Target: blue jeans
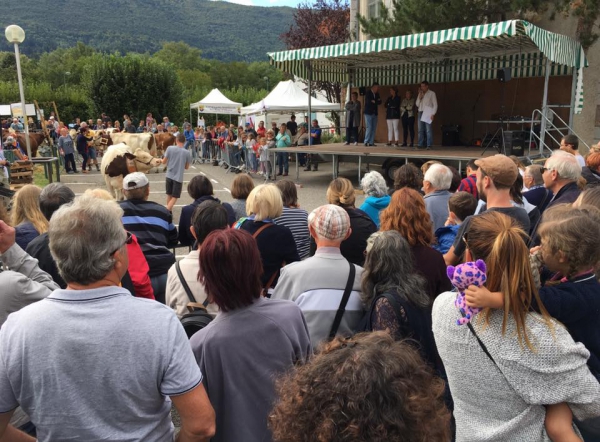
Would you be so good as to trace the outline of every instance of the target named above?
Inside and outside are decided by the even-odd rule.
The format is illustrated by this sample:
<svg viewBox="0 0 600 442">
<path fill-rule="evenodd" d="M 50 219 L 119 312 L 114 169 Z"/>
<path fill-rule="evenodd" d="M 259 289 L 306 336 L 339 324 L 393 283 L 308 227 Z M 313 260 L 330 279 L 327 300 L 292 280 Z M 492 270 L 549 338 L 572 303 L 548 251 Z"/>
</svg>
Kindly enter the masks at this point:
<svg viewBox="0 0 600 442">
<path fill-rule="evenodd" d="M 186 140 L 185 144 L 184 145 L 184 149 L 192 150 L 191 151 L 193 160 L 197 159 L 197 153 L 195 147 L 195 141 L 190 140 Z"/>
<path fill-rule="evenodd" d="M 289 155 L 286 151 L 285 153 L 277 153 L 277 161 L 279 173 L 286 173 L 286 175 L 289 171 Z"/>
<path fill-rule="evenodd" d="M 419 147 L 431 147 L 433 143 L 433 133 L 432 124 L 424 123 L 426 122 L 421 121 L 422 113 L 424 112 L 418 112 L 419 123 L 419 132 L 418 143 Z"/>
<path fill-rule="evenodd" d="M 256 154 L 252 148 L 246 150 L 246 152 L 248 167 L 251 171 L 256 172 L 258 169 L 258 164 L 256 156 Z"/>
<path fill-rule="evenodd" d="M 364 140 L 365 144 L 374 144 L 375 133 L 377 126 L 377 115 L 373 115 L 365 114 L 366 127 L 365 138 Z"/>
<path fill-rule="evenodd" d="M 165 297 L 167 281 L 167 273 L 155 276 L 151 276 L 150 279 L 156 301 L 161 302 L 159 303 L 165 304 Z"/>
</svg>

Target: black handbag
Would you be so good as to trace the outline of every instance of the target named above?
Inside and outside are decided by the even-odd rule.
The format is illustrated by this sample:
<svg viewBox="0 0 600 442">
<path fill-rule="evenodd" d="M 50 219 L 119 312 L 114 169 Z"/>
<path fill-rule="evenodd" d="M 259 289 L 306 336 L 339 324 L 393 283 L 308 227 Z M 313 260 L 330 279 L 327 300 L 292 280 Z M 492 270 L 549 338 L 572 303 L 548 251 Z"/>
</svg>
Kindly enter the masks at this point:
<svg viewBox="0 0 600 442">
<path fill-rule="evenodd" d="M 183 287 L 190 301 L 187 305 L 189 312 L 181 317 L 181 322 L 188 338 L 191 338 L 195 333 L 208 325 L 214 318 L 207 312 L 207 307 L 209 303 L 208 297 L 202 304 L 197 302 L 181 271 L 179 260 L 175 265 L 178 276 Z"/>
</svg>

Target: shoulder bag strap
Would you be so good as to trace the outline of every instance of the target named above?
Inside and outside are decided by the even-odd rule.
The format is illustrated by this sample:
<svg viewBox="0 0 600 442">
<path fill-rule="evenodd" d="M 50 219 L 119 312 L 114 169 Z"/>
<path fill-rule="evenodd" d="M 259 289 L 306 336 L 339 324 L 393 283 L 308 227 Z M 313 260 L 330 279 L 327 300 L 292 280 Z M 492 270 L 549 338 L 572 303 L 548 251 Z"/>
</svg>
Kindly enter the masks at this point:
<svg viewBox="0 0 600 442">
<path fill-rule="evenodd" d="M 483 342 L 481 340 L 475 331 L 473 326 L 472 326 L 471 322 L 468 322 L 467 325 L 469 329 L 473 335 L 476 339 L 481 348 L 489 359 L 499 368 L 497 364 L 489 352 L 487 348 Z M 462 314 L 464 318 L 464 314 L 461 311 L 461 316 Z"/>
<path fill-rule="evenodd" d="M 347 282 L 342 298 L 329 334 L 329 340 L 333 339 L 337 333 L 340 324 L 348 301 L 352 290 L 355 278 L 356 271 L 355 266 L 351 262 L 347 261 L 350 266 L 350 270 Z"/>
<path fill-rule="evenodd" d="M 270 223 L 266 223 L 257 230 L 252 236 L 256 239 L 262 231 L 272 226 L 274 224 L 269 222 Z"/>
<path fill-rule="evenodd" d="M 178 260 L 175 265 L 177 273 L 183 288 L 187 295 L 191 303 L 198 304 L 187 282 L 183 276 L 182 272 L 180 268 L 180 263 Z M 201 304 L 205 307 L 206 307 L 208 306 L 209 302 L 208 298 Z"/>
</svg>

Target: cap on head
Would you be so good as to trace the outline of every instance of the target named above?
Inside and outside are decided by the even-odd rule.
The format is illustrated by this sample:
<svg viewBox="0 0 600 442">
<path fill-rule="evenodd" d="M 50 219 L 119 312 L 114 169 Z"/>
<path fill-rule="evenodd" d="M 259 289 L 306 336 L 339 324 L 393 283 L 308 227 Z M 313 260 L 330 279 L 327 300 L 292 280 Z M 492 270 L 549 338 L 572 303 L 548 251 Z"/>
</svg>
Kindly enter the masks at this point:
<svg viewBox="0 0 600 442">
<path fill-rule="evenodd" d="M 141 172 L 135 172 L 127 175 L 123 180 L 123 190 L 131 190 L 141 188 L 148 185 L 149 183 L 147 176 Z"/>
<path fill-rule="evenodd" d="M 50 120 L 54 120 L 54 116 L 50 116 L 49 118 Z"/>
<path fill-rule="evenodd" d="M 511 187 L 515 182 L 519 173 L 516 164 L 508 157 L 501 154 L 490 156 L 476 160 L 475 163 L 485 174 L 491 178 L 495 185 L 501 185 L 507 187 Z"/>
<path fill-rule="evenodd" d="M 350 226 L 350 219 L 348 213 L 341 207 L 331 204 L 327 204 L 319 207 L 311 212 L 308 218 L 309 225 L 313 227 L 318 237 L 333 241 L 346 239 Z"/>
</svg>

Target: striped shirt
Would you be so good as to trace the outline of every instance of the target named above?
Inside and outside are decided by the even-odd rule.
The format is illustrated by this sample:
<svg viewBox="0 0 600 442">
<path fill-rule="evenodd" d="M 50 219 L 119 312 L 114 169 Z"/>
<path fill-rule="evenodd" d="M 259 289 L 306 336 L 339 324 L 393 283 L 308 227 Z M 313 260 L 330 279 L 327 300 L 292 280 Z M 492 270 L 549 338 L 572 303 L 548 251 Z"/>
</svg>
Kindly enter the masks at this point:
<svg viewBox="0 0 600 442">
<path fill-rule="evenodd" d="M 166 274 L 171 266 L 175 262 L 175 258 L 169 248 L 177 244 L 177 230 L 172 221 L 172 215 L 165 207 L 152 201 L 136 200 L 126 200 L 119 203 L 124 212 L 122 220 L 125 228 L 136 236 L 150 268 L 149 277 Z"/>
<path fill-rule="evenodd" d="M 289 228 L 295 241 L 300 259 L 304 259 L 309 256 L 310 240 L 310 235 L 308 227 L 308 214 L 306 210 L 299 208 L 284 207 L 282 215 L 274 220 L 276 224 L 285 226 Z"/>
<path fill-rule="evenodd" d="M 478 192 L 476 182 L 476 174 L 471 174 L 462 180 L 458 189 L 458 191 L 465 191 L 471 194 L 477 199 L 478 199 Z"/>
</svg>

